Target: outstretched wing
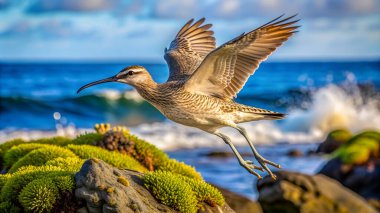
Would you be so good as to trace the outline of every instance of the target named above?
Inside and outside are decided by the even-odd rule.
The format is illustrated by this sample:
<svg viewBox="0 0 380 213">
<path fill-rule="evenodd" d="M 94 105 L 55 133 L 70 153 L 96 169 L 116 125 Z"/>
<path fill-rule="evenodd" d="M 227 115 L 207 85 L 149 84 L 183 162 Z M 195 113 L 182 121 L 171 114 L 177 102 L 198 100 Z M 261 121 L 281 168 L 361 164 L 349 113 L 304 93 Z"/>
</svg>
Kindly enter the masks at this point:
<svg viewBox="0 0 380 213">
<path fill-rule="evenodd" d="M 213 26 L 210 24 L 208 24 L 201 26 L 204 23 L 205 19 L 204 17 L 193 24 L 192 25 L 193 19 L 187 22 L 180 30 L 173 41 L 171 43 L 169 49 L 165 49 L 165 55 L 164 57 L 168 64 L 170 73 L 168 81 L 183 80 L 190 76 L 203 60 L 208 53 L 215 49 L 215 39 L 213 36 L 214 32 L 209 29 Z"/>
<path fill-rule="evenodd" d="M 280 20 L 283 17 L 281 16 L 268 23 L 246 34 L 243 34 L 219 47 L 210 53 L 184 85 L 186 90 L 197 93 L 209 95 L 225 99 L 233 99 L 243 87 L 250 75 L 252 75 L 258 67 L 260 63 L 268 57 L 275 49 L 283 44 L 290 36 L 294 34 L 299 26 L 293 26 L 299 20 L 291 21 L 295 16 Z"/>
</svg>

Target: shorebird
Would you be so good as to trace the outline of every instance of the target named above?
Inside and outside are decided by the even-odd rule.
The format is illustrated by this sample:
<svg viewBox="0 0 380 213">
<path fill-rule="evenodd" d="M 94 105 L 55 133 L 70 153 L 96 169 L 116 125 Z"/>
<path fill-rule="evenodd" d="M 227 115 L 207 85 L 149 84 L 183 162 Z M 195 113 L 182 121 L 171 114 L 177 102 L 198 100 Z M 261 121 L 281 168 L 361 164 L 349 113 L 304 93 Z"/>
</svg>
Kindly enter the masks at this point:
<svg viewBox="0 0 380 213">
<path fill-rule="evenodd" d="M 170 45 L 169 49 L 166 48 L 164 57 L 168 64 L 170 73 L 167 82 L 159 84 L 154 81 L 148 71 L 143 66 L 129 66 L 123 69 L 116 75 L 108 78 L 90 83 L 80 88 L 77 93 L 91 86 L 107 82 L 119 82 L 133 86 L 141 96 L 155 107 L 170 120 L 188 126 L 194 127 L 219 137 L 230 147 L 236 156 L 241 166 L 259 179 L 263 178 L 256 170 L 266 171 L 275 181 L 276 177 L 267 166 L 270 165 L 280 169 L 280 165 L 270 161 L 261 156 L 256 149 L 246 130 L 238 124 L 253 121 L 282 119 L 285 115 L 281 113 L 239 104 L 234 99 L 250 76 L 255 72 L 261 62 L 265 60 L 276 48 L 280 46 L 294 34 L 299 26 L 293 25 L 300 20 L 293 20 L 296 15 L 287 18 L 279 17 L 247 33 L 244 33 L 216 48 L 215 39 L 210 24 L 204 24 L 204 17 L 193 24 L 193 19 L 187 22 L 179 31 Z M 255 165 L 252 161 L 243 159 L 228 136 L 220 132 L 221 127 L 231 127 L 235 129 L 244 137 L 251 149 L 255 158 L 260 165 Z"/>
</svg>

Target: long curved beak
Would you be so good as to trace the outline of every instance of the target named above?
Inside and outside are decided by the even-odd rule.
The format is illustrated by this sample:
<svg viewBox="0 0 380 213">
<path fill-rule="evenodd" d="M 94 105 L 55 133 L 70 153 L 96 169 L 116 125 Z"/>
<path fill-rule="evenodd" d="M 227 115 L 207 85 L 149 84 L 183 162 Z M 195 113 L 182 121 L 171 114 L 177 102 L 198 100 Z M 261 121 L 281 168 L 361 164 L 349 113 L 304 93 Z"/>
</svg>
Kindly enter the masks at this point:
<svg viewBox="0 0 380 213">
<path fill-rule="evenodd" d="M 83 90 L 87 88 L 95 85 L 104 83 L 109 82 L 113 82 L 117 81 L 117 80 L 116 76 L 111 76 L 113 77 L 106 78 L 101 80 L 95 81 L 91 83 L 85 85 L 78 89 L 77 94 Z"/>
</svg>

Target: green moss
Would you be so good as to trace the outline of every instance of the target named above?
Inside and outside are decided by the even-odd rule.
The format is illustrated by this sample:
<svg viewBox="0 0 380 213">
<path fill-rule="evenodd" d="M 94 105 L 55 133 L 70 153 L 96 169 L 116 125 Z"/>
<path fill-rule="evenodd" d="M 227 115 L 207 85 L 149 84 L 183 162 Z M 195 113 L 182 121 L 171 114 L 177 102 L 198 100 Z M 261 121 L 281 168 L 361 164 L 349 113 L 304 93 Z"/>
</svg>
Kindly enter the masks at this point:
<svg viewBox="0 0 380 213">
<path fill-rule="evenodd" d="M 71 143 L 73 141 L 69 138 L 60 136 L 56 136 L 58 137 L 43 138 L 35 140 L 28 141 L 30 142 L 28 143 L 33 143 L 46 144 L 60 146 L 65 146 Z"/>
<path fill-rule="evenodd" d="M 144 183 L 146 187 L 150 190 L 154 197 L 164 204 L 172 207 L 181 212 L 190 213 L 197 212 L 197 198 L 189 184 L 185 183 L 180 177 L 169 172 L 161 171 L 149 173 L 144 176 Z"/>
<path fill-rule="evenodd" d="M 88 133 L 80 135 L 73 140 L 72 140 L 71 144 L 80 145 L 94 145 L 96 142 L 101 140 L 103 136 L 102 134 L 98 133 Z"/>
<path fill-rule="evenodd" d="M 380 143 L 373 137 L 368 137 L 363 135 L 360 137 L 355 137 L 345 144 L 333 153 L 333 157 L 335 157 L 339 158 L 346 164 L 362 164 L 366 162 L 370 159 L 371 156 L 376 157 L 380 156 L 379 155 L 380 147 Z"/>
<path fill-rule="evenodd" d="M 25 211 L 32 212 L 50 212 L 52 209 L 54 204 L 59 196 L 58 190 L 53 182 L 50 178 L 42 178 L 33 181 L 27 184 L 22 190 L 19 196 L 19 201 L 24 208 Z"/>
<path fill-rule="evenodd" d="M 53 166 L 27 166 L 21 168 L 16 172 L 10 176 L 10 177 L 1 190 L 1 200 L 3 201 L 18 202 L 17 197 L 23 188 L 30 182 L 37 179 L 45 177 L 56 177 L 60 176 L 73 175 L 72 172 L 63 171 L 61 168 Z"/>
<path fill-rule="evenodd" d="M 129 169 L 141 172 L 145 172 L 148 170 L 144 167 L 132 157 L 113 151 L 109 151 L 98 147 L 87 145 L 68 145 L 67 148 L 74 152 L 77 155 L 81 158 L 84 159 L 94 158 L 98 158 L 118 168 Z"/>
<path fill-rule="evenodd" d="M 16 206 L 11 202 L 7 201 L 3 202 L 1 202 L 0 205 L 0 212 L 3 213 L 17 213 L 21 212 L 20 208 Z"/>
<path fill-rule="evenodd" d="M 1 156 L 0 158 L 2 158 L 8 149 L 12 148 L 13 146 L 17 146 L 17 145 L 25 143 L 25 141 L 21 139 L 15 139 L 8 141 L 1 144 L 0 145 L 0 156 Z"/>
<path fill-rule="evenodd" d="M 199 204 L 203 202 L 205 202 L 212 206 L 217 206 L 215 205 L 223 206 L 225 202 L 223 196 L 219 190 L 202 180 L 200 180 L 179 175 L 180 178 L 186 183 L 190 185 L 197 198 Z"/>
<path fill-rule="evenodd" d="M 76 186 L 75 183 L 74 173 L 72 174 L 67 174 L 55 176 L 52 176 L 51 178 L 53 181 L 56 187 L 58 188 L 60 192 L 67 191 L 72 191 L 75 187 Z"/>
<path fill-rule="evenodd" d="M 380 143 L 380 132 L 376 131 L 365 131 L 363 132 L 358 134 L 351 138 L 348 142 L 348 144 L 355 143 L 355 141 L 359 138 L 364 138 L 362 137 L 369 138 L 375 140 L 379 143 Z"/>
<path fill-rule="evenodd" d="M 0 174 L 0 191 L 1 189 L 5 184 L 7 182 L 11 175 L 9 174 Z"/>
<path fill-rule="evenodd" d="M 134 148 L 135 152 L 133 154 L 134 157 L 141 163 L 151 171 L 158 167 L 160 165 L 167 161 L 169 158 L 166 153 L 162 151 L 153 145 L 135 136 L 128 134 L 126 134 L 127 139 L 134 142 Z"/>
<path fill-rule="evenodd" d="M 344 143 L 348 141 L 352 136 L 352 133 L 349 131 L 345 129 L 338 129 L 340 130 L 335 130 L 329 133 L 328 137 L 333 139 L 338 142 Z"/>
<path fill-rule="evenodd" d="M 82 166 L 82 165 L 84 162 L 84 160 L 78 157 L 69 157 L 65 158 L 59 157 L 52 160 L 48 160 L 50 161 L 46 162 L 46 165 L 56 166 L 68 171 L 78 172 Z"/>
<path fill-rule="evenodd" d="M 192 167 L 182 162 L 179 162 L 173 159 L 168 159 L 160 165 L 157 169 L 158 170 L 169 171 L 173 173 L 180 174 L 187 177 L 194 178 L 200 180 L 202 180 L 202 176 Z"/>
<path fill-rule="evenodd" d="M 4 158 L 4 166 L 9 167 L 13 165 L 15 163 L 21 158 L 23 157 L 30 152 L 36 149 L 54 147 L 53 145 L 40 144 L 34 143 L 27 143 L 21 145 L 15 146 L 10 149 L 5 153 Z"/>
<path fill-rule="evenodd" d="M 76 155 L 72 152 L 71 151 L 61 147 L 55 146 L 48 146 L 50 147 L 40 148 L 32 151 L 20 159 L 15 163 L 13 165 L 9 170 L 9 173 L 13 173 L 17 171 L 19 168 L 24 166 L 31 165 L 39 166 L 43 165 L 50 160 L 52 160 L 59 157 L 76 157 Z"/>
</svg>

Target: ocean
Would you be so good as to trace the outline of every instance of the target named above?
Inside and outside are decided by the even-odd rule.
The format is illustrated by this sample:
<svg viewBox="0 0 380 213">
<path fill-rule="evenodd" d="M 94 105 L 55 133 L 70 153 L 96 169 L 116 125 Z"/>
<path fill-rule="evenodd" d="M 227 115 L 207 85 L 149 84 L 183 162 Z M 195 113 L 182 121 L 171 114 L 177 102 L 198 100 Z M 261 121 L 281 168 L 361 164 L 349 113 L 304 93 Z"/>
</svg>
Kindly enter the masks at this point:
<svg viewBox="0 0 380 213">
<path fill-rule="evenodd" d="M 27 139 L 56 135 L 72 135 L 91 130 L 94 124 L 104 122 L 128 126 L 133 133 L 167 151 L 173 157 L 195 166 L 207 180 L 254 199 L 258 197 L 254 187 L 255 179 L 239 166 L 236 159 L 210 159 L 202 154 L 217 150 L 228 150 L 225 144 L 215 136 L 204 133 L 196 129 L 179 125 L 165 119 L 156 109 L 139 97 L 132 87 L 118 83 L 110 83 L 88 88 L 80 94 L 76 94 L 77 89 L 87 83 L 114 75 L 124 67 L 132 64 L 126 63 L 9 63 L 1 62 L 0 67 L 0 143 L 13 138 L 20 137 Z M 347 128 L 354 132 L 359 132 L 366 129 L 380 129 L 380 62 L 277 62 L 263 63 L 247 83 L 236 99 L 237 102 L 261 108 L 282 112 L 288 115 L 283 121 L 262 121 L 243 124 L 265 157 L 271 160 L 280 162 L 285 169 L 314 174 L 327 159 L 315 156 L 311 157 L 306 156 L 295 159 L 286 155 L 289 150 L 298 149 L 304 152 L 315 148 L 318 142 L 322 141 L 328 132 L 337 128 Z M 156 64 L 142 63 L 157 82 L 166 82 L 168 71 L 166 64 Z M 235 130 L 223 129 L 224 132 L 234 138 L 233 142 L 243 150 L 249 151 L 246 142 Z"/>
</svg>

